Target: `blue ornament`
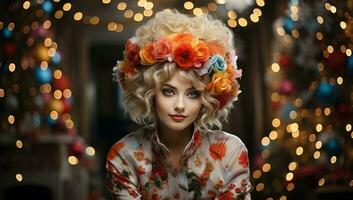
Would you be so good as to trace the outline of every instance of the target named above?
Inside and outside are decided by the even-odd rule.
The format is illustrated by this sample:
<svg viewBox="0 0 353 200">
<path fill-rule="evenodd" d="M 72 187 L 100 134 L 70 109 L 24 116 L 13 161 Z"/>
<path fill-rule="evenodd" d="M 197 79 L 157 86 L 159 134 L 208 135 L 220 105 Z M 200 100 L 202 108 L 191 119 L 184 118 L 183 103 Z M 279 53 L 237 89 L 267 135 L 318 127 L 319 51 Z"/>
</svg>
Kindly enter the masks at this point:
<svg viewBox="0 0 353 200">
<path fill-rule="evenodd" d="M 38 66 L 35 70 L 35 76 L 36 80 L 39 84 L 43 84 L 50 83 L 52 79 L 52 70 L 49 68 L 48 68 L 44 70 L 39 67 Z"/>
<path fill-rule="evenodd" d="M 349 56 L 347 60 L 347 72 L 349 76 L 353 76 L 353 56 Z"/>
<path fill-rule="evenodd" d="M 331 105 L 337 103 L 337 102 L 339 99 L 339 90 L 337 86 L 326 82 L 321 82 L 323 83 L 320 83 L 316 91 L 316 96 L 319 100 L 321 102 L 326 105 Z"/>
<path fill-rule="evenodd" d="M 341 142 L 338 138 L 334 137 L 331 138 L 325 142 L 323 146 L 325 151 L 329 157 L 335 156 L 339 156 L 340 155 L 342 151 L 342 147 Z"/>
<path fill-rule="evenodd" d="M 283 29 L 284 28 L 286 32 L 286 33 L 290 33 L 294 27 L 294 25 L 295 25 L 293 20 L 291 18 L 287 17 L 286 17 L 284 21 Z"/>
<path fill-rule="evenodd" d="M 12 31 L 11 31 L 6 27 L 5 27 L 2 32 L 3 32 L 4 37 L 6 38 L 10 38 L 12 35 Z"/>
<path fill-rule="evenodd" d="M 47 1 L 49 0 L 45 1 L 42 5 L 42 9 L 47 13 L 51 13 L 53 9 L 53 3 L 52 5 L 51 1 Z"/>
<path fill-rule="evenodd" d="M 61 57 L 60 53 L 56 52 L 52 58 L 53 65 L 54 64 L 59 64 L 61 61 Z"/>
</svg>

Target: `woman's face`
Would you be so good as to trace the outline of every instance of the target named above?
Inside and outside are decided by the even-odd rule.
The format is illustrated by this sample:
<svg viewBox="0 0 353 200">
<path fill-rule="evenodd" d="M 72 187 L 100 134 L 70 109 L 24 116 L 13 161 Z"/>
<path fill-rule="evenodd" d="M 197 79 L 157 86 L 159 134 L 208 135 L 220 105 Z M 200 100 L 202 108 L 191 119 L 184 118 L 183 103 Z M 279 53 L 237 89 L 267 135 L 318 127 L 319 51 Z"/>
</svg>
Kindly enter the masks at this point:
<svg viewBox="0 0 353 200">
<path fill-rule="evenodd" d="M 174 73 L 168 81 L 164 83 L 157 89 L 156 94 L 156 110 L 160 123 L 163 123 L 164 126 L 173 131 L 181 131 L 190 126 L 196 119 L 200 111 L 202 105 L 200 97 L 201 93 L 193 87 L 192 82 L 188 81 L 182 80 Z"/>
</svg>

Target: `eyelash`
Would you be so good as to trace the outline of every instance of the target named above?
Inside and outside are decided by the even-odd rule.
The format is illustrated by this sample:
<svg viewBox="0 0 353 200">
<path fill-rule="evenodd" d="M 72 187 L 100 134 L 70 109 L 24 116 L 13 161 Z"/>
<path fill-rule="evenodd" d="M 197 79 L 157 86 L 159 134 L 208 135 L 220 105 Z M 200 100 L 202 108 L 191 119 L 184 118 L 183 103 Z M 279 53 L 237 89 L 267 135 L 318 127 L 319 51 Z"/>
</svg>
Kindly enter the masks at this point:
<svg viewBox="0 0 353 200">
<path fill-rule="evenodd" d="M 173 90 L 171 89 L 166 88 L 162 89 L 162 91 L 163 95 L 167 96 L 171 96 L 175 94 Z M 190 96 L 192 97 L 190 98 L 196 98 L 198 97 L 200 93 L 199 92 L 195 90 L 196 91 L 191 91 L 187 93 L 187 96 L 191 97 Z"/>
</svg>

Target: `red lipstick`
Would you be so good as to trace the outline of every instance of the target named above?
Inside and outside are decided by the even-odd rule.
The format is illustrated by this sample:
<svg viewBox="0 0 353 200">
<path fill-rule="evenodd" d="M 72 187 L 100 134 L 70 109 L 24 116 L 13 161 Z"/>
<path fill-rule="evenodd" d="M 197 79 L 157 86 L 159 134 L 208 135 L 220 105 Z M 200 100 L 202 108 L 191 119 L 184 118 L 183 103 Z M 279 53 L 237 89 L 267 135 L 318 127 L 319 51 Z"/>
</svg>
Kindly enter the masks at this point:
<svg viewBox="0 0 353 200">
<path fill-rule="evenodd" d="M 187 117 L 183 115 L 174 114 L 176 115 L 169 115 L 174 121 L 178 122 L 182 121 Z"/>
</svg>

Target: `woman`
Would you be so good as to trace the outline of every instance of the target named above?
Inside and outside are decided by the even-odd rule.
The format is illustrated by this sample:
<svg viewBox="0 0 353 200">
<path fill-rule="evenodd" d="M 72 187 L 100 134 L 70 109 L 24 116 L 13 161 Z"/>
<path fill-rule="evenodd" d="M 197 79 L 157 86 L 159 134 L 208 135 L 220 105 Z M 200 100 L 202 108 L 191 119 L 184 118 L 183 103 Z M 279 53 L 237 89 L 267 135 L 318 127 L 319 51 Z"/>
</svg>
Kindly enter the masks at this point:
<svg viewBox="0 0 353 200">
<path fill-rule="evenodd" d="M 233 34 L 218 20 L 213 20 L 207 15 L 192 17 L 181 14 L 174 10 L 165 10 L 156 14 L 156 16 L 138 29 L 135 36 L 127 41 L 124 54 L 124 60 L 119 62 L 114 69 L 115 79 L 124 87 L 124 100 L 127 112 L 134 121 L 144 127 L 129 134 L 113 145 L 107 156 L 107 168 L 109 189 L 114 199 L 250 199 L 249 168 L 247 150 L 242 141 L 237 137 L 222 130 L 221 120 L 226 120 L 229 112 L 240 91 L 237 79 L 241 77 L 241 71 L 236 68 L 236 57 L 233 48 Z"/>
</svg>

